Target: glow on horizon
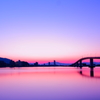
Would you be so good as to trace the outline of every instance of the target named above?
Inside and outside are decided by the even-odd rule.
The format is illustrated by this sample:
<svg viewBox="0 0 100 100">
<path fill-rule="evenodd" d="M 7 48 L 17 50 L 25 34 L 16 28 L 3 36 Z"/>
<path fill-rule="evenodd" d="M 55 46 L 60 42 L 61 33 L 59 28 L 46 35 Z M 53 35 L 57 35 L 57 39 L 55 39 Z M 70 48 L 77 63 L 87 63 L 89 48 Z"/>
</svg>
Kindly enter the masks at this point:
<svg viewBox="0 0 100 100">
<path fill-rule="evenodd" d="M 32 63 L 33 62 L 37 61 L 42 62 L 46 62 L 55 60 L 68 63 L 68 62 L 72 63 L 72 62 L 77 60 L 81 57 L 83 56 L 80 56 L 83 51 L 84 53 L 84 47 L 79 48 L 75 48 L 79 45 L 77 44 L 76 46 L 73 42 L 73 44 L 65 43 L 63 40 L 61 44 L 61 41 L 54 39 L 56 40 L 51 39 L 37 40 L 29 40 L 25 39 L 21 38 L 23 39 L 18 39 L 18 41 L 12 42 L 12 40 L 10 44 L 9 42 L 7 46 L 6 44 L 5 50 L 9 49 L 10 50 L 6 51 L 5 52 L 2 56 L 14 59 L 16 61 L 20 59 L 20 60 L 24 60 Z M 85 51 L 88 52 L 90 51 Z M 81 53 L 80 51 L 81 49 Z"/>
</svg>

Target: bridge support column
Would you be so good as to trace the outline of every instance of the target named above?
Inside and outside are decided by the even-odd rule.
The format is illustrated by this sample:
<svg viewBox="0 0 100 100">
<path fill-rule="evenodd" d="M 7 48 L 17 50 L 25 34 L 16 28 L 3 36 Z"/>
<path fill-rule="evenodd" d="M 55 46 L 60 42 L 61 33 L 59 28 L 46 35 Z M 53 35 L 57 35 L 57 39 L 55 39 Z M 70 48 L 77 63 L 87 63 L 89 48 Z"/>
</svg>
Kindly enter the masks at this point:
<svg viewBox="0 0 100 100">
<path fill-rule="evenodd" d="M 94 77 L 94 67 L 95 67 L 93 62 L 93 58 L 90 58 L 90 67 L 89 65 L 90 69 L 90 76 L 93 77 Z"/>
<path fill-rule="evenodd" d="M 93 60 L 93 58 L 90 58 L 90 66 L 91 68 L 94 67 Z"/>
<path fill-rule="evenodd" d="M 81 61 L 80 59 L 79 64 L 80 69 L 82 69 L 82 59 Z"/>
</svg>

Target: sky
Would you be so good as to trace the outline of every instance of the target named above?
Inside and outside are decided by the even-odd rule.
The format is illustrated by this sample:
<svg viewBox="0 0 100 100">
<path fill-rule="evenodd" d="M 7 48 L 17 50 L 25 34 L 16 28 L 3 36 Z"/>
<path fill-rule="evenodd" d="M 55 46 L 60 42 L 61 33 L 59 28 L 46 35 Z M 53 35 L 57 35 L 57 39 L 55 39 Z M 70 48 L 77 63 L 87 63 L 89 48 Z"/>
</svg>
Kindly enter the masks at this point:
<svg viewBox="0 0 100 100">
<path fill-rule="evenodd" d="M 79 59 L 83 57 L 92 56 L 100 56 L 100 0 L 0 0 L 0 57 L 9 58 L 15 61 L 19 60 L 27 61 L 31 63 L 34 62 L 38 61 L 39 63 L 43 63 L 54 60 L 65 63 L 72 63 Z"/>
</svg>

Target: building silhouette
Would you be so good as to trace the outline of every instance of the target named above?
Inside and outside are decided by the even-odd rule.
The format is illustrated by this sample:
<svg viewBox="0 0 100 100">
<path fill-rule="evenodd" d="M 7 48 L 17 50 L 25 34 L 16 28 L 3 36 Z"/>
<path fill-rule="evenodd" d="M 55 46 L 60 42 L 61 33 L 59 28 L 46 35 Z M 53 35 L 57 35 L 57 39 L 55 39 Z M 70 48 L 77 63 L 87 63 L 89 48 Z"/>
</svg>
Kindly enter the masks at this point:
<svg viewBox="0 0 100 100">
<path fill-rule="evenodd" d="M 56 66 L 56 61 L 54 59 L 54 66 Z"/>
</svg>

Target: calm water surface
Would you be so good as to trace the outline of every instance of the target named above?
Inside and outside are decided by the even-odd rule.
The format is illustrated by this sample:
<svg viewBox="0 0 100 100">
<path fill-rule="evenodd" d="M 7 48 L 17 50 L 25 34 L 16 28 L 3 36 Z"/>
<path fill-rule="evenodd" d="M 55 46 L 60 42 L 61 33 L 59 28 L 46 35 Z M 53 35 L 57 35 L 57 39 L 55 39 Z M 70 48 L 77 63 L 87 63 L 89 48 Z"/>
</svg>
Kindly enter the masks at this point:
<svg viewBox="0 0 100 100">
<path fill-rule="evenodd" d="M 0 100 L 100 100 L 100 68 L 95 68 L 94 71 L 94 77 L 90 77 L 90 69 L 88 68 L 83 68 L 82 70 L 72 67 L 73 68 L 67 67 L 35 67 L 23 68 L 19 68 L 15 67 L 17 68 L 0 68 Z"/>
</svg>

